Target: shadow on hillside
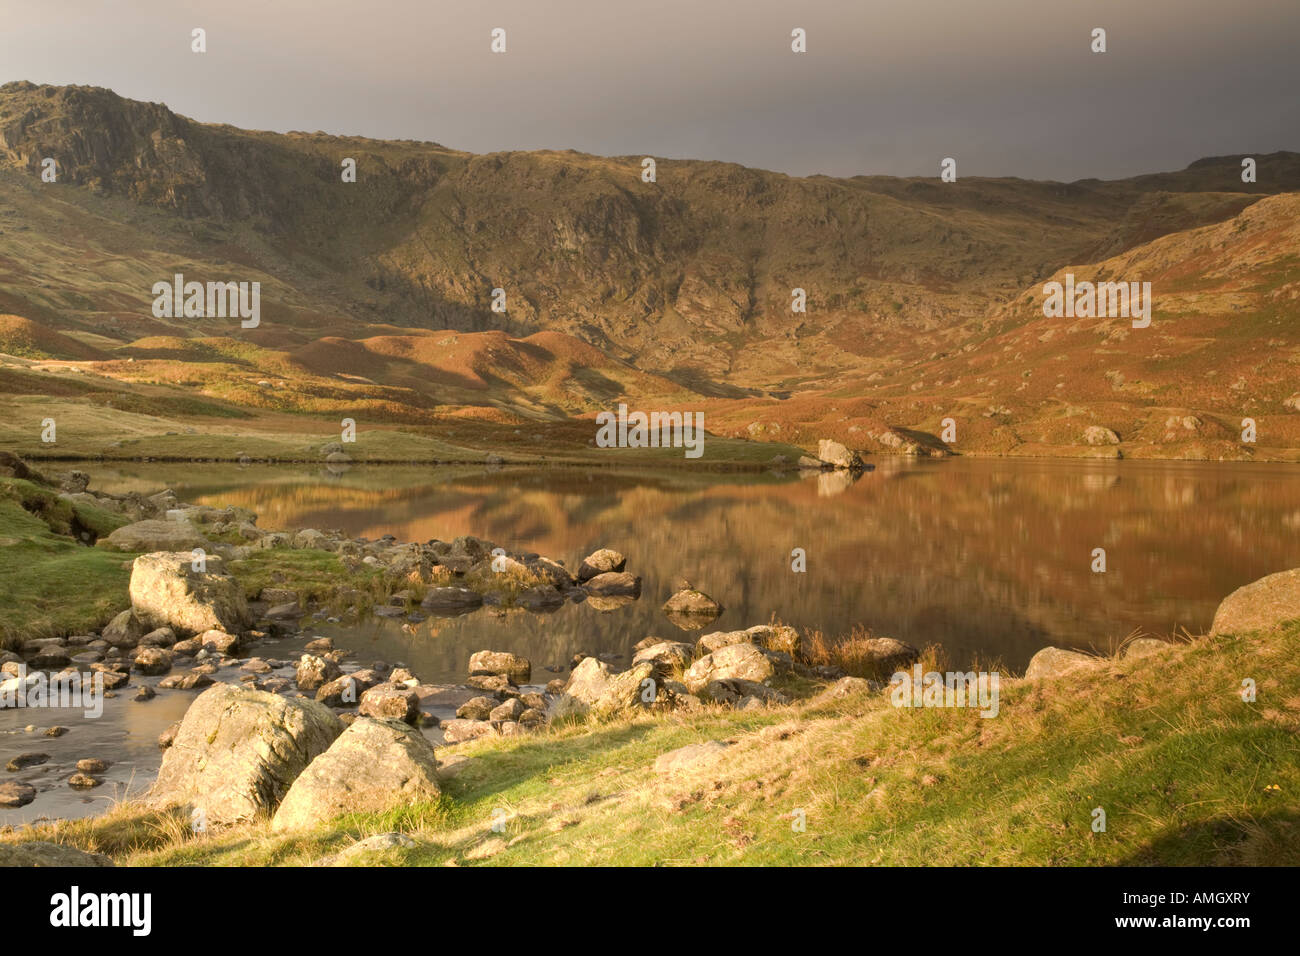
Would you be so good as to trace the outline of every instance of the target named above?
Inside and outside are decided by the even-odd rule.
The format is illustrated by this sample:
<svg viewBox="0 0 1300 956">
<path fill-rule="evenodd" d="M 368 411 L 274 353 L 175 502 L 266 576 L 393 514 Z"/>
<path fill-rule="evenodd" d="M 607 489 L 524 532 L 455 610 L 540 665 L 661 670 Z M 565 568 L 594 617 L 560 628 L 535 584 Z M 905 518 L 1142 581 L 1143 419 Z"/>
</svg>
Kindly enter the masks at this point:
<svg viewBox="0 0 1300 956">
<path fill-rule="evenodd" d="M 511 788 L 529 776 L 563 770 L 566 765 L 584 761 L 592 757 L 639 741 L 656 728 L 653 723 L 631 725 L 613 725 L 591 731 L 580 737 L 561 736 L 553 737 L 549 735 L 529 741 L 507 752 L 497 751 L 475 754 L 476 759 L 481 761 L 489 779 L 479 781 L 477 773 L 469 779 L 453 781 L 447 788 L 452 796 L 460 800 L 478 800 Z"/>
<path fill-rule="evenodd" d="M 1259 866 L 1300 865 L 1300 810 L 1279 807 L 1275 812 L 1256 818 L 1240 819 L 1225 815 L 1187 825 L 1171 827 L 1136 849 L 1119 863 L 1123 866 L 1183 865 L 1188 866 L 1220 865 L 1235 866 Z"/>
</svg>

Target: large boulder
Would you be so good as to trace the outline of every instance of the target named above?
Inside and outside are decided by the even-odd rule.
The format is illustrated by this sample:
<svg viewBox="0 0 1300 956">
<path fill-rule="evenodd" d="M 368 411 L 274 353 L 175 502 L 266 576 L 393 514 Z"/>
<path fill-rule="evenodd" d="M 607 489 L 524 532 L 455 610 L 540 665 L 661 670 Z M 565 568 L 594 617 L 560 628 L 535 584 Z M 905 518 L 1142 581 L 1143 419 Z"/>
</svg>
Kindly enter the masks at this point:
<svg viewBox="0 0 1300 956">
<path fill-rule="evenodd" d="M 1031 680 L 1060 677 L 1068 673 L 1098 666 L 1102 662 L 1099 658 L 1076 651 L 1053 647 L 1045 647 L 1031 658 L 1026 671 L 1025 678 Z"/>
<path fill-rule="evenodd" d="M 733 679 L 764 683 L 776 673 L 777 668 L 772 656 L 754 644 L 739 643 L 729 645 L 699 659 L 686 670 L 682 680 L 692 694 L 699 694 L 711 681 Z"/>
<path fill-rule="evenodd" d="M 149 519 L 122 526 L 109 534 L 103 541 L 111 549 L 127 552 L 171 552 L 211 547 L 210 542 L 186 520 L 169 520 Z"/>
<path fill-rule="evenodd" d="M 531 676 L 531 662 L 526 658 L 512 653 L 483 650 L 471 655 L 469 662 L 469 676 L 502 676 L 516 685 L 527 683 Z"/>
<path fill-rule="evenodd" d="M 165 751 L 158 777 L 148 799 L 155 807 L 184 806 L 199 812 L 205 824 L 219 826 L 244 821 L 274 810 L 299 774 L 343 732 L 343 724 L 329 709 L 313 701 L 288 699 L 271 693 L 217 683 L 197 697 L 184 716 L 171 746 Z"/>
<path fill-rule="evenodd" d="M 379 812 L 416 803 L 437 800 L 440 794 L 434 749 L 420 732 L 399 721 L 360 716 L 294 780 L 273 818 L 272 829 L 279 831 L 307 827 L 347 813 Z"/>
<path fill-rule="evenodd" d="M 1287 621 L 1300 620 L 1300 568 L 1269 575 L 1234 591 L 1218 607 L 1211 626 L 1210 635 L 1227 634 L 1243 634 L 1251 632 L 1272 630 Z"/>
<path fill-rule="evenodd" d="M 212 629 L 227 631 L 243 631 L 251 625 L 251 617 L 242 588 L 234 577 L 225 573 L 222 559 L 214 555 L 206 557 L 206 571 L 194 571 L 190 552 L 160 552 L 140 556 L 134 560 L 129 590 L 134 616 L 148 630 L 169 625 L 177 634 L 192 635 Z"/>
</svg>

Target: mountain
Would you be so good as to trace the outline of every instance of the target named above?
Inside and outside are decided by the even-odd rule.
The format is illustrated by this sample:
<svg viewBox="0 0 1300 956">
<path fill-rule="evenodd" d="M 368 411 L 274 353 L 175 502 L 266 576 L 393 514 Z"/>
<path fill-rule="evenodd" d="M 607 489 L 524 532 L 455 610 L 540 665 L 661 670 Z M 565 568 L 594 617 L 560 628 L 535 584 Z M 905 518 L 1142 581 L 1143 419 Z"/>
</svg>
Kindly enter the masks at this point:
<svg viewBox="0 0 1300 956">
<path fill-rule="evenodd" d="M 712 431 L 808 446 L 828 436 L 881 451 L 897 428 L 938 435 L 944 417 L 959 420 L 957 450 L 986 452 L 1288 457 L 1300 444 L 1289 406 L 1297 352 L 1295 195 L 1300 189 L 1300 154 L 1256 155 L 1259 183 L 1241 183 L 1241 156 L 1203 159 L 1182 170 L 1113 181 L 1041 182 L 996 178 L 795 177 L 723 163 L 659 159 L 655 183 L 641 181 L 642 157 L 600 157 L 572 152 L 469 154 L 431 143 L 248 131 L 198 122 L 97 88 L 18 84 L 0 86 L 0 309 L 86 351 L 9 349 L 32 335 L 0 337 L 0 348 L 17 357 L 74 360 L 123 389 L 161 388 L 259 415 L 358 412 L 393 425 L 434 425 L 449 407 L 492 409 L 510 419 L 564 420 L 627 400 L 705 409 Z M 1128 276 L 1153 283 L 1154 321 L 1142 334 L 1122 319 L 1054 320 L 1042 316 L 1042 286 L 1069 271 L 1078 278 Z M 152 287 L 179 272 L 189 280 L 261 282 L 261 322 L 252 330 L 235 320 L 154 317 Z M 1256 446 L 1233 439 L 1248 414 L 1262 424 Z M 1094 425 L 1115 433 L 1120 445 L 1089 445 L 1082 435 Z M 40 181 L 46 157 L 56 159 L 57 183 Z M 790 309 L 795 288 L 806 290 L 807 312 Z M 356 183 L 341 181 L 345 158 L 356 160 Z M 30 388 L 16 367 L 3 386 Z M 504 289 L 506 312 L 493 311 L 494 289 Z"/>
</svg>

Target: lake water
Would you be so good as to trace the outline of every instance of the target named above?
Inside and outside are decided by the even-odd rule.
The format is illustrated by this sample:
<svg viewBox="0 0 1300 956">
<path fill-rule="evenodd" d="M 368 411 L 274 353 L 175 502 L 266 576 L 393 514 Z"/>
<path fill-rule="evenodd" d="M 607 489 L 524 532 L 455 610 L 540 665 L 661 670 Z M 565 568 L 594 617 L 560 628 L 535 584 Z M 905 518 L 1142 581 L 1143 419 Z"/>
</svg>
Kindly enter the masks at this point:
<svg viewBox="0 0 1300 956">
<path fill-rule="evenodd" d="M 603 545 L 622 551 L 643 582 L 642 599 L 610 612 L 572 603 L 549 615 L 486 608 L 458 618 L 430 618 L 408 633 L 397 621 L 374 619 L 349 627 L 322 625 L 309 630 L 357 652 L 359 661 L 402 661 L 426 682 L 462 681 L 470 652 L 485 648 L 517 651 L 534 661 L 534 682 L 562 676 L 573 653 L 591 653 L 626 663 L 631 646 L 648 635 L 688 639 L 659 610 L 680 577 L 722 602 L 726 611 L 707 630 L 742 628 L 772 619 L 838 636 L 859 626 L 921 646 L 940 642 L 957 665 L 979 658 L 1019 672 L 1034 652 L 1048 644 L 1107 650 L 1136 630 L 1155 637 L 1206 629 L 1220 600 L 1234 589 L 1272 572 L 1300 566 L 1300 466 L 1244 463 L 1098 462 L 961 458 L 941 461 L 884 460 L 854 483 L 841 475 L 732 475 L 568 469 L 353 467 L 340 473 L 310 466 L 160 465 L 86 465 L 94 488 L 112 491 L 174 489 L 184 501 L 251 508 L 265 529 L 336 528 L 355 536 L 421 541 L 473 533 L 510 549 L 540 552 L 575 568 L 584 555 Z M 162 691 L 154 702 L 111 701 L 99 722 L 57 712 L 0 711 L 0 764 L 25 749 L 52 753 L 51 776 L 81 755 L 116 760 L 109 782 L 147 784 L 158 764 L 155 736 L 182 712 L 194 692 Z M 23 811 L 0 811 L 0 824 L 52 812 L 67 816 L 110 799 L 105 786 L 86 794 L 42 795 Z M 29 724 L 66 724 L 74 731 L 55 741 L 21 732 Z M 288 657 L 296 650 L 287 643 L 254 649 L 262 657 Z M 793 548 L 806 551 L 806 573 L 791 570 Z M 1107 572 L 1092 571 L 1094 548 L 1105 548 Z"/>
</svg>

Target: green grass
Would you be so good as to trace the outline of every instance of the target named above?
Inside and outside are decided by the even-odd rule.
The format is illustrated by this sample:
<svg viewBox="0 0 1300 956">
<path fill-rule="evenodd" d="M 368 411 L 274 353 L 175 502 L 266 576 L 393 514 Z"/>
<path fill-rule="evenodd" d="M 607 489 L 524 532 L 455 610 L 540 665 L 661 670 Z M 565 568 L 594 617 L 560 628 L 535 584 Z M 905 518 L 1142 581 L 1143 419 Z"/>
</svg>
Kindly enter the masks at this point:
<svg viewBox="0 0 1300 956">
<path fill-rule="evenodd" d="M 0 647 L 12 646 L 24 639 L 95 630 L 127 606 L 131 556 L 106 552 L 79 542 L 73 535 L 85 532 L 93 539 L 125 523 L 125 519 L 98 508 L 69 503 L 47 488 L 20 479 L 0 479 L 0 634 Z"/>
<path fill-rule="evenodd" d="M 1247 865 L 1300 863 L 1300 819 L 1295 800 L 1300 784 L 1300 625 L 1275 634 L 1205 638 L 1145 658 L 1106 660 L 1095 670 L 1048 682 L 1003 681 L 998 718 L 958 709 L 894 709 L 885 696 L 866 696 L 746 713 L 718 710 L 560 727 L 527 737 L 481 740 L 439 753 L 466 753 L 474 760 L 449 782 L 439 803 L 335 820 L 303 834 L 274 834 L 264 820 L 222 832 L 192 835 L 179 817 L 124 803 L 107 816 L 23 830 L 24 838 L 61 840 L 136 865 L 273 865 L 317 863 L 365 835 L 397 829 L 413 835 L 416 847 L 389 851 L 367 862 L 397 865 L 806 864 Z M 685 744 L 714 738 L 735 742 L 718 760 L 667 779 L 651 769 L 656 756 Z M 1244 703 L 1238 693 L 1244 676 L 1258 681 L 1258 701 Z M 1106 832 L 1091 830 L 1095 807 L 1106 810 Z M 791 826 L 799 812 L 807 819 L 805 832 Z"/>
</svg>

